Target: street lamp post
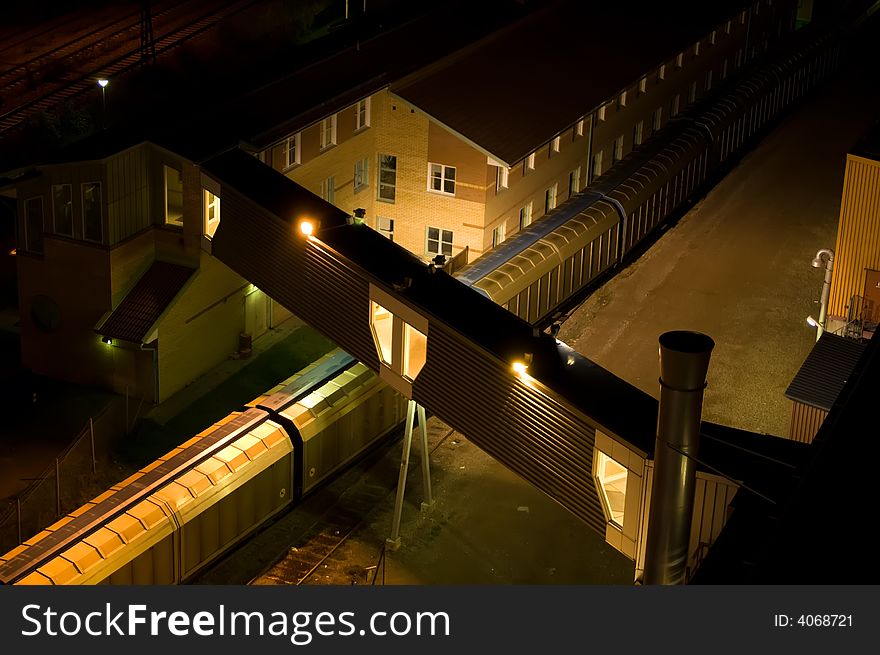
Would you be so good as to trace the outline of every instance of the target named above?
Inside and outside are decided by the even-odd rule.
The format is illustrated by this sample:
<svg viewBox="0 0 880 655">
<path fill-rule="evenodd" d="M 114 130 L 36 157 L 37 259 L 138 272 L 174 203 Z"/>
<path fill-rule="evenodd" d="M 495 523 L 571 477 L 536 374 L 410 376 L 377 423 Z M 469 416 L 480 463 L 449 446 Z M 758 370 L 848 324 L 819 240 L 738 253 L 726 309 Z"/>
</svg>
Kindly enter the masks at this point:
<svg viewBox="0 0 880 655">
<path fill-rule="evenodd" d="M 820 249 L 812 261 L 813 268 L 820 268 L 824 266 L 825 270 L 825 275 L 820 300 L 820 311 L 817 323 L 817 335 L 816 340 L 818 341 L 826 328 L 827 312 L 832 274 L 834 254 L 833 250 L 829 249 Z"/>
<path fill-rule="evenodd" d="M 106 88 L 109 84 L 109 80 L 105 78 L 101 78 L 96 81 L 101 88 L 102 96 L 102 124 L 106 125 Z"/>
</svg>

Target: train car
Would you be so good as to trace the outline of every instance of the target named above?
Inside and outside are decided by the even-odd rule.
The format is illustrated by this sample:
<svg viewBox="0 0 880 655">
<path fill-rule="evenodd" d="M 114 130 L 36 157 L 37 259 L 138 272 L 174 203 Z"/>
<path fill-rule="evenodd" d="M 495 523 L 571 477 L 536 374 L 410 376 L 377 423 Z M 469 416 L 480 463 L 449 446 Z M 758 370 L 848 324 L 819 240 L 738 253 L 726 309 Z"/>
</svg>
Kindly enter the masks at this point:
<svg viewBox="0 0 880 655">
<path fill-rule="evenodd" d="M 594 181 L 589 187 L 460 272 L 456 278 L 533 325 L 545 325 L 559 313 L 560 307 L 596 283 L 601 275 L 639 253 L 639 248 L 675 214 L 679 213 L 712 176 L 728 166 L 764 133 L 781 113 L 831 72 L 838 59 L 838 45 L 833 33 L 801 34 L 793 48 L 764 62 L 726 87 L 717 89 L 670 121 L 666 128 Z"/>
<path fill-rule="evenodd" d="M 254 532 L 267 521 L 287 509 L 394 430 L 404 418 L 406 402 L 349 354 L 336 350 L 251 402 L 244 411 L 233 413 L 65 517 L 0 558 L 0 583 L 11 584 L 173 584 L 183 582 Z"/>
</svg>

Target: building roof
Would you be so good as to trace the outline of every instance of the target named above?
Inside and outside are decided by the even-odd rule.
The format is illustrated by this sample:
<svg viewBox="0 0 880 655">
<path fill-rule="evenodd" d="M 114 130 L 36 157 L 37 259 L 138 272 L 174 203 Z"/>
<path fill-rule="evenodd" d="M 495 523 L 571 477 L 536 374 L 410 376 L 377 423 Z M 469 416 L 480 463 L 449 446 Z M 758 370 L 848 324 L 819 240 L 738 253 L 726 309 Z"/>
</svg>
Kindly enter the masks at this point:
<svg viewBox="0 0 880 655">
<path fill-rule="evenodd" d="M 155 261 L 125 297 L 96 330 L 100 335 L 141 344 L 160 316 L 196 270 L 191 268 L 162 261 Z"/>
<path fill-rule="evenodd" d="M 639 3 L 629 0 L 604 3 L 560 0 L 475 44 L 390 86 L 393 92 L 490 155 L 511 166 L 651 71 L 715 29 L 745 6 L 743 0 L 718 0 L 714 2 L 675 0 L 665 3 Z"/>
<path fill-rule="evenodd" d="M 785 392 L 785 396 L 792 400 L 827 411 L 833 406 L 863 351 L 865 346 L 859 341 L 845 338 L 825 331 L 814 346 Z"/>
</svg>

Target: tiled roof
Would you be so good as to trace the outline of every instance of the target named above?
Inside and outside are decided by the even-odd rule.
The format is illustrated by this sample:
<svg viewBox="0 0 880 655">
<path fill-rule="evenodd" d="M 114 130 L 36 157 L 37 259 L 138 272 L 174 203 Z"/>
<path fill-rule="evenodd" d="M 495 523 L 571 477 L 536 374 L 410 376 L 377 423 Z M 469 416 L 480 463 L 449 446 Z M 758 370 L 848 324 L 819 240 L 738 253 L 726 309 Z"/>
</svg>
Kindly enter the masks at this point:
<svg viewBox="0 0 880 655">
<path fill-rule="evenodd" d="M 863 343 L 825 332 L 814 346 L 786 391 L 785 396 L 798 402 L 827 411 L 831 409 L 852 372 L 865 347 Z"/>
<path fill-rule="evenodd" d="M 160 261 L 155 261 L 132 289 L 96 331 L 104 336 L 136 343 L 141 343 L 151 328 L 194 272 L 192 268 Z"/>
</svg>

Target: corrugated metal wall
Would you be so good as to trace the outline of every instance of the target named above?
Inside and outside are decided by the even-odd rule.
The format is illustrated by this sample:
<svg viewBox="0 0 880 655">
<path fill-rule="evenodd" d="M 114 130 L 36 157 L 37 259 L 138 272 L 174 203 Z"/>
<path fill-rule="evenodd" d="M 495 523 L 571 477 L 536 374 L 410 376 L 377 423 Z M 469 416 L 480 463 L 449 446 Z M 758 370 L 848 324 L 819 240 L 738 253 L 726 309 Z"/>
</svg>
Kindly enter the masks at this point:
<svg viewBox="0 0 880 655">
<path fill-rule="evenodd" d="M 847 158 L 834 262 L 828 315 L 842 318 L 847 318 L 847 307 L 853 295 L 863 296 L 866 269 L 880 269 L 880 162 L 849 154 Z"/>
<path fill-rule="evenodd" d="M 527 382 L 512 375 L 508 365 L 443 323 L 429 317 L 427 362 L 414 385 L 413 398 L 464 434 L 485 451 L 549 495 L 604 536 L 605 520 L 592 476 L 592 459 L 595 423 L 534 382 Z M 369 282 L 384 284 L 336 257 L 329 249 L 292 236 L 292 227 L 226 186 L 222 191 L 222 219 L 211 248 L 214 255 L 374 370 L 378 370 L 378 359 L 369 325 Z M 480 380 L 478 395 L 466 381 Z"/>
<path fill-rule="evenodd" d="M 804 443 L 812 443 L 813 439 L 827 416 L 827 411 L 794 401 L 792 403 L 792 412 L 789 431 L 788 438 L 792 440 Z"/>
</svg>

